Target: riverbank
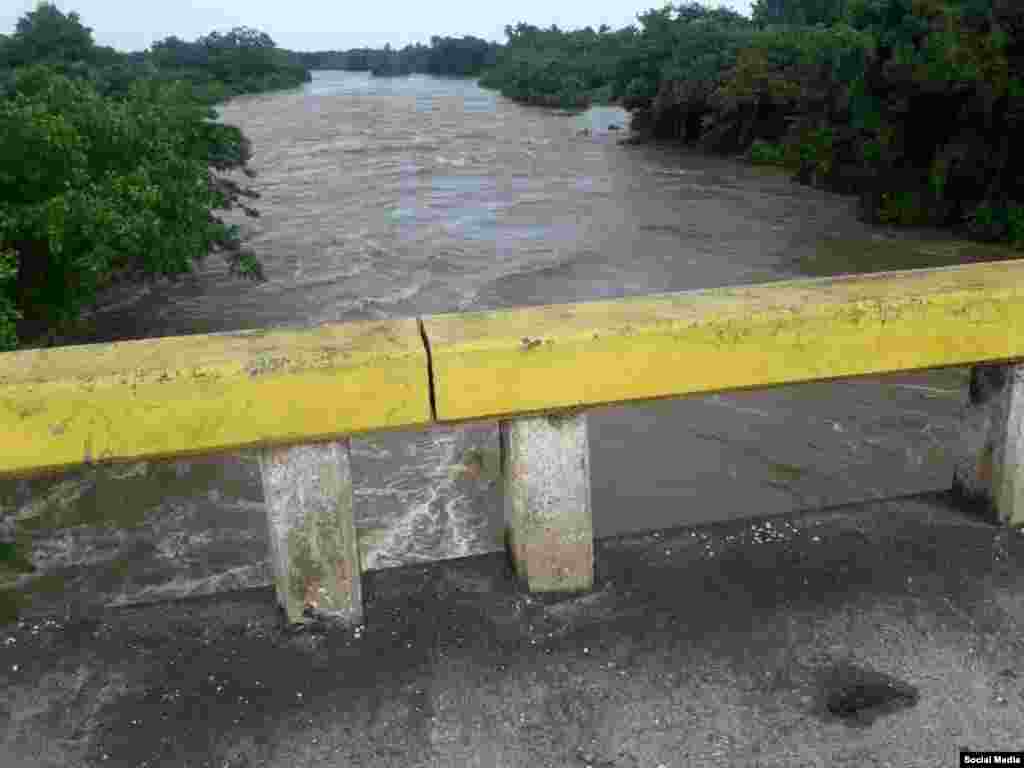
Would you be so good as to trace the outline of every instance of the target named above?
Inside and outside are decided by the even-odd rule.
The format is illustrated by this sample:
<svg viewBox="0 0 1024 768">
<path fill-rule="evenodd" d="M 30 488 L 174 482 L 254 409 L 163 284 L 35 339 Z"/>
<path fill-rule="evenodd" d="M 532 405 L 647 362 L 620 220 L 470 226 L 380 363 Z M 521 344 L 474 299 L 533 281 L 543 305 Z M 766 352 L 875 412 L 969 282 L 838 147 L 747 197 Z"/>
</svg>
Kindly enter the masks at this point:
<svg viewBox="0 0 1024 768">
<path fill-rule="evenodd" d="M 617 98 L 636 115 L 633 126 L 642 135 L 674 140 L 722 155 L 749 154 L 789 167 L 801 183 L 858 197 L 861 217 L 868 223 L 944 227 L 978 241 L 1024 247 L 1024 156 L 1012 139 L 1024 124 L 1024 75 L 1019 54 L 1024 37 L 1024 14 L 1014 3 L 972 4 L 954 0 L 909 4 L 822 4 L 793 1 L 785 9 L 756 6 L 750 19 L 726 8 L 710 9 L 696 4 L 652 10 L 637 16 L 643 28 L 562 30 L 522 24 L 506 29 L 509 41 L 480 83 L 520 102 L 575 106 Z"/>
</svg>

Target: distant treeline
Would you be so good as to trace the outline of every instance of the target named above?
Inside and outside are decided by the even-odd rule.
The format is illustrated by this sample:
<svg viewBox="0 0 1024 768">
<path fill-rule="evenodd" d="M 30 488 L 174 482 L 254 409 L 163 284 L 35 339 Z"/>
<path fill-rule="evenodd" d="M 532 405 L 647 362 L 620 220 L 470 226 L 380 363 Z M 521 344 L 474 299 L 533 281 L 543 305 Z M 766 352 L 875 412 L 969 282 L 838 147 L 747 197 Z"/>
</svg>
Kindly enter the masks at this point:
<svg viewBox="0 0 1024 768">
<path fill-rule="evenodd" d="M 213 103 L 241 94 L 297 86 L 312 79 L 308 70 L 294 53 L 280 49 L 267 34 L 245 27 L 238 27 L 226 33 L 214 32 L 190 42 L 171 36 L 154 43 L 148 51 L 123 53 L 110 47 L 94 45 L 90 28 L 82 26 L 76 13 L 65 15 L 49 4 L 44 4 L 20 20 L 14 36 L 0 35 L 0 86 L 10 86 L 14 70 L 29 65 L 46 65 L 59 74 L 87 81 L 103 95 L 124 97 L 135 82 L 142 80 L 167 83 L 183 81 L 191 86 L 192 96 L 198 101 Z"/>
<path fill-rule="evenodd" d="M 381 49 L 364 48 L 341 51 L 327 51 L 296 54 L 298 60 L 307 68 L 316 70 L 329 69 L 356 71 L 368 71 L 377 76 L 393 76 L 421 73 L 439 76 L 473 76 L 494 65 L 501 45 L 471 36 L 455 37 L 432 36 L 430 46 L 422 44 L 408 45 L 400 49 L 393 49 L 388 45 Z"/>
</svg>

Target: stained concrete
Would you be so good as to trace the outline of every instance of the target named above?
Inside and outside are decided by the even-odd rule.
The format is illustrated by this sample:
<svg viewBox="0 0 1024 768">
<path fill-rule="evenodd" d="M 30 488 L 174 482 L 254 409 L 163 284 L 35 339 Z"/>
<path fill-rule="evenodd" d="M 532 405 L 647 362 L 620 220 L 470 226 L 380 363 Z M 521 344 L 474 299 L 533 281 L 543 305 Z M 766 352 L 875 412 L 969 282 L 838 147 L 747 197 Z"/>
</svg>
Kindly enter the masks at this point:
<svg viewBox="0 0 1024 768">
<path fill-rule="evenodd" d="M 334 620 L 356 625 L 361 621 L 362 608 L 359 555 L 353 516 L 353 496 L 349 439 L 337 441 L 266 449 L 260 456 L 260 469 L 266 502 L 271 558 L 277 598 L 290 623 L 303 623 L 305 614 L 325 614 Z"/>
<path fill-rule="evenodd" d="M 953 488 L 956 496 L 965 503 L 984 511 L 993 520 L 1019 526 L 1024 522 L 1024 496 L 1019 468 L 1024 450 L 1024 416 L 1021 412 L 1021 402 L 1024 397 L 1024 365 L 979 365 L 972 369 L 969 391 L 969 402 L 962 417 L 963 450 L 954 475 Z"/>
<path fill-rule="evenodd" d="M 569 412 L 502 422 L 500 426 L 500 454 L 503 465 L 505 518 L 508 528 L 508 549 L 516 575 L 531 592 L 569 591 L 582 592 L 593 588 L 593 532 L 590 457 L 586 414 Z"/>
<path fill-rule="evenodd" d="M 958 748 L 1023 749 L 1024 694 L 1021 625 L 1024 620 L 1024 536 L 959 513 L 941 494 L 752 521 L 746 520 L 600 540 L 595 551 L 596 588 L 587 595 L 531 597 L 517 590 L 506 559 L 496 554 L 368 573 L 365 625 L 361 630 L 321 627 L 290 634 L 281 624 L 271 588 L 61 617 L 31 616 L 0 628 L 0 713 L 3 766 L 447 766 L 550 766 L 640 768 L 663 766 L 955 766 Z"/>
</svg>

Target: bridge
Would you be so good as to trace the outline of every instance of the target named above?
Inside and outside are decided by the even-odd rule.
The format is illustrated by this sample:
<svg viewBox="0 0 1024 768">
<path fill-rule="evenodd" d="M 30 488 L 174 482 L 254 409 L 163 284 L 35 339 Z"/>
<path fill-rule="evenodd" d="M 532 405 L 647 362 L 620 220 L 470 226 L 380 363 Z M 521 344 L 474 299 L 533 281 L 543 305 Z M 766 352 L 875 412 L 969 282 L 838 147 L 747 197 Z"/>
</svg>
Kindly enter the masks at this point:
<svg viewBox="0 0 1024 768">
<path fill-rule="evenodd" d="M 357 625 L 363 618 L 362 577 L 354 523 L 349 439 L 353 434 L 499 420 L 507 540 L 517 579 L 532 592 L 585 592 L 593 587 L 594 557 L 586 409 L 600 406 L 952 366 L 975 365 L 963 434 L 971 457 L 950 480 L 959 494 L 1012 526 L 1024 523 L 1024 389 L 1019 361 L 1024 359 L 1024 260 L 772 283 L 611 300 L 288 329 L 260 330 L 22 351 L 0 354 L 0 476 L 23 476 L 88 464 L 160 459 L 259 448 L 276 593 L 289 623 L 321 618 Z"/>
</svg>

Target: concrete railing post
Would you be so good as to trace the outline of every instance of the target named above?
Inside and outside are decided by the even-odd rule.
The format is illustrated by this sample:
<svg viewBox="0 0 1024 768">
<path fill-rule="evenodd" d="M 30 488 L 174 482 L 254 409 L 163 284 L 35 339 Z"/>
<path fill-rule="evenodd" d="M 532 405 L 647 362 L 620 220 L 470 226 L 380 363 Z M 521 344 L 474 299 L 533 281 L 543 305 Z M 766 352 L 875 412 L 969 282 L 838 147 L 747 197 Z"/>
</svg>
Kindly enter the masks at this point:
<svg viewBox="0 0 1024 768">
<path fill-rule="evenodd" d="M 277 597 L 290 623 L 302 622 L 311 617 L 333 620 L 352 625 L 362 622 L 361 573 L 353 514 L 353 499 L 349 439 L 339 441 L 265 449 L 260 453 L 260 467 L 268 519 L 270 551 Z"/>
<path fill-rule="evenodd" d="M 973 366 L 971 374 L 969 402 L 964 410 L 962 432 L 966 456 L 956 466 L 953 485 L 954 494 L 971 505 L 982 508 L 994 521 L 1016 526 L 1024 525 L 1024 364 L 995 364 Z"/>
<path fill-rule="evenodd" d="M 593 587 L 593 533 L 591 504 L 590 463 L 586 414 L 578 413 L 523 418 L 500 422 L 500 433 L 506 521 L 508 528 L 508 546 L 517 577 L 524 581 L 530 591 L 584 591 Z"/>
</svg>

